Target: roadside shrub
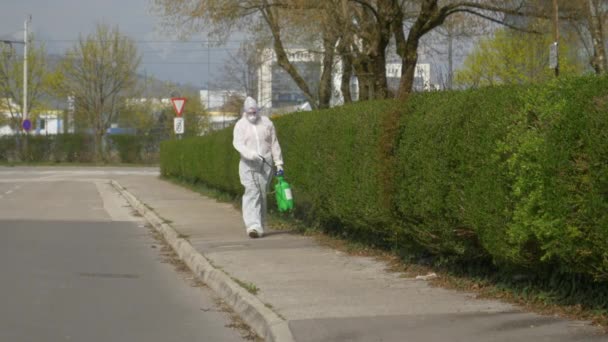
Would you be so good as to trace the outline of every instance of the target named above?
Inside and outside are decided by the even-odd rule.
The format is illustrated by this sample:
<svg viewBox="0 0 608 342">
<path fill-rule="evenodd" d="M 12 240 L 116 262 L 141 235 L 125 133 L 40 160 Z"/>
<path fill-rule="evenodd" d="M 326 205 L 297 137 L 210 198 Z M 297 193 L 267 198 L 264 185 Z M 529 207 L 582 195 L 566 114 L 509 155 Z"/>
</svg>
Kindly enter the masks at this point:
<svg viewBox="0 0 608 342">
<path fill-rule="evenodd" d="M 165 176 L 174 176 L 193 183 L 200 182 L 236 196 L 242 191 L 238 175 L 238 164 L 239 156 L 232 146 L 232 129 L 226 129 L 201 137 L 188 138 L 181 140 L 172 140 L 161 143 L 161 173 Z"/>
<path fill-rule="evenodd" d="M 86 163 L 93 162 L 95 157 L 93 136 L 87 134 L 77 133 L 50 135 L 8 136 L 0 138 L 0 161 L 9 162 L 19 162 L 38 163 L 53 162 L 58 163 L 69 162 Z M 146 162 L 153 163 L 158 161 L 158 141 L 154 137 L 148 136 L 120 135 L 109 136 L 110 146 L 110 153 L 115 150 L 123 163 L 131 163 Z"/>
<path fill-rule="evenodd" d="M 380 146 L 384 131 L 383 126 L 390 112 L 396 110 L 396 103 L 392 101 L 374 101 L 350 105 L 319 111 L 288 115 L 277 119 L 275 123 L 284 155 L 287 176 L 293 188 L 298 216 L 313 224 L 318 224 L 327 231 L 343 235 L 375 245 L 390 246 L 394 239 L 391 227 L 393 223 L 391 205 L 385 201 L 384 177 L 385 160 Z"/>
<path fill-rule="evenodd" d="M 531 268 L 551 267 L 550 272 L 590 275 L 601 280 L 608 280 L 608 84 L 608 78 L 585 77 L 554 82 L 542 87 L 535 87 L 526 94 L 524 110 L 513 123 L 502 149 L 509 155 L 505 165 L 512 188 L 510 201 L 514 203 L 512 220 L 506 223 L 508 242 L 513 245 L 512 253 L 503 257 L 513 263 Z"/>
<path fill-rule="evenodd" d="M 386 248 L 393 248 L 407 253 L 418 247 L 440 260 L 470 264 L 493 264 L 501 270 L 511 272 L 527 272 L 543 279 L 593 278 L 598 281 L 608 281 L 608 77 L 590 77 L 563 79 L 540 85 L 487 88 L 476 90 L 414 94 L 405 102 L 392 101 L 364 102 L 326 110 L 291 114 L 274 120 L 283 150 L 288 181 L 292 184 L 296 203 L 296 216 L 327 231 Z M 238 155 L 232 146 L 232 127 L 206 136 L 162 143 L 161 152 L 162 175 L 202 183 L 234 195 L 243 193 L 238 178 Z"/>
<path fill-rule="evenodd" d="M 53 148 L 53 136 L 40 135 L 40 136 L 31 135 L 22 137 L 22 142 L 26 142 L 25 145 L 26 147 L 21 157 L 22 161 L 29 162 L 46 161 L 50 160 Z"/>
<path fill-rule="evenodd" d="M 118 157 L 122 163 L 157 163 L 159 159 L 159 142 L 158 137 L 151 135 L 132 135 L 123 134 L 119 135 L 111 135 L 107 137 L 111 143 L 111 151 L 118 151 Z"/>
<path fill-rule="evenodd" d="M 54 137 L 55 143 L 53 157 L 53 162 L 93 162 L 94 156 L 92 139 L 90 136 L 83 134 L 60 134 Z"/>
<path fill-rule="evenodd" d="M 143 137 L 134 135 L 128 135 L 110 135 L 109 139 L 117 151 L 121 162 L 126 163 L 130 163 L 141 162 L 142 158 L 142 151 L 145 145 L 145 141 Z"/>
<path fill-rule="evenodd" d="M 14 160 L 18 157 L 16 155 L 17 149 L 17 142 L 15 137 L 9 136 L 0 137 L 0 162 L 9 162 Z"/>
<path fill-rule="evenodd" d="M 382 132 L 383 121 L 389 109 L 396 105 L 391 101 L 384 101 L 345 106 L 314 112 L 308 112 L 280 117 L 273 120 L 283 152 L 288 181 L 292 184 L 297 208 L 296 215 L 311 224 L 319 225 L 329 231 L 378 244 L 387 244 L 393 232 L 388 228 L 392 221 L 390 207 L 383 201 L 381 172 L 383 168 L 378 147 Z M 201 137 L 164 142 L 161 147 L 161 173 L 165 176 L 178 177 L 190 182 L 201 182 L 236 196 L 243 192 L 238 175 L 239 156 L 232 146 L 232 131 L 233 127 Z M 273 199 L 270 195 L 271 207 Z"/>
<path fill-rule="evenodd" d="M 507 126 L 511 118 L 521 104 L 518 98 L 518 91 L 514 88 L 487 88 L 483 90 L 424 94 L 409 101 L 402 117 L 397 153 L 397 207 L 405 234 L 418 242 L 433 254 L 458 260 L 470 260 L 487 257 L 483 245 L 496 247 L 496 242 L 504 240 L 504 225 L 509 219 L 505 194 L 509 189 L 498 166 L 501 156 L 495 154 L 498 141 L 507 134 Z"/>
</svg>

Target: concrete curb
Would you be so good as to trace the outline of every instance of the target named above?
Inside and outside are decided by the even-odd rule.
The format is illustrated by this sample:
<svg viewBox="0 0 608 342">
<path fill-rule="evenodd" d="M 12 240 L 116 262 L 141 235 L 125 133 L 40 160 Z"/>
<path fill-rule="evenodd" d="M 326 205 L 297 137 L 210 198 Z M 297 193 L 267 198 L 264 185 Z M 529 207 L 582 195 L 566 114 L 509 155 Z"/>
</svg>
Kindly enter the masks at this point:
<svg viewBox="0 0 608 342">
<path fill-rule="evenodd" d="M 222 271 L 214 267 L 207 258 L 193 248 L 187 240 L 179 237 L 179 235 L 171 226 L 167 224 L 155 213 L 147 207 L 136 197 L 114 180 L 110 182 L 131 205 L 137 211 L 161 234 L 174 250 L 179 257 L 192 271 L 201 280 L 215 292 L 261 337 L 270 342 L 295 342 L 287 322 L 267 307 L 255 296 L 248 292 Z"/>
</svg>

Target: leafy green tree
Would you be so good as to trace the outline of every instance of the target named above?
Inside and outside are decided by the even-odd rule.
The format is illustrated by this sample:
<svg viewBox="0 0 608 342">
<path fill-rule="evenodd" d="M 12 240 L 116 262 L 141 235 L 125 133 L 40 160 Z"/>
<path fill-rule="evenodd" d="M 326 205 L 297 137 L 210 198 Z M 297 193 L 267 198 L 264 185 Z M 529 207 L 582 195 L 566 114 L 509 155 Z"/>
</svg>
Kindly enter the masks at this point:
<svg viewBox="0 0 608 342">
<path fill-rule="evenodd" d="M 21 132 L 20 126 L 23 119 L 22 115 L 23 111 L 23 91 L 24 87 L 23 82 L 23 55 L 18 54 L 12 45 L 0 44 L 0 107 L 10 116 L 0 118 L 0 123 L 4 120 L 15 132 Z M 28 118 L 32 120 L 36 118 L 43 106 L 43 97 L 49 91 L 50 77 L 47 64 L 45 48 L 42 45 L 30 44 L 28 54 L 28 107 L 26 111 Z"/>
<path fill-rule="evenodd" d="M 121 33 L 117 27 L 112 28 L 103 24 L 98 24 L 95 32 L 86 37 L 81 37 L 76 45 L 68 51 L 67 55 L 61 63 L 59 71 L 61 78 L 57 83 L 62 94 L 73 97 L 75 101 L 75 113 L 85 128 L 93 133 L 95 145 L 95 160 L 102 160 L 104 156 L 104 141 L 106 132 L 126 103 L 126 99 L 131 98 L 136 94 L 137 78 L 136 72 L 141 60 L 134 41 Z"/>
<path fill-rule="evenodd" d="M 148 134 L 154 125 L 154 104 L 149 101 L 143 101 L 129 100 L 119 114 L 117 121 L 120 127 L 131 128 L 135 129 L 138 134 Z"/>
<path fill-rule="evenodd" d="M 493 37 L 481 40 L 476 49 L 466 58 L 463 68 L 456 73 L 456 82 L 459 86 L 470 87 L 488 86 L 502 84 L 522 84 L 546 81 L 554 77 L 554 71 L 549 68 L 549 47 L 553 40 L 550 34 L 533 34 L 510 30 L 502 29 L 496 31 Z M 560 74 L 581 74 L 585 68 L 566 36 L 560 44 Z"/>
<path fill-rule="evenodd" d="M 195 136 L 200 135 L 208 129 L 209 125 L 208 114 L 202 103 L 200 96 L 196 93 L 187 93 L 184 97 L 188 98 L 183 113 L 185 124 L 185 136 Z"/>
</svg>

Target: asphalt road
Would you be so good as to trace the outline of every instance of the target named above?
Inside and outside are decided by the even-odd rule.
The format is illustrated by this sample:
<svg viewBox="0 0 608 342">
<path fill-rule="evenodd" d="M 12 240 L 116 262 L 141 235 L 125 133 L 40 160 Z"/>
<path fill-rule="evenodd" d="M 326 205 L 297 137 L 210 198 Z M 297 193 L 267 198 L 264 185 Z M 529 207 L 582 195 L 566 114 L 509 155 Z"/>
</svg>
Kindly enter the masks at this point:
<svg viewBox="0 0 608 342">
<path fill-rule="evenodd" d="M 167 252 L 142 220 L 133 214 L 127 204 L 109 184 L 108 179 L 123 176 L 149 175 L 158 172 L 154 169 L 0 168 L 0 341 L 85 341 L 89 342 L 104 341 L 243 341 L 243 332 L 227 326 L 234 323 L 211 292 L 203 286 L 193 286 L 193 280 L 188 272 L 178 272 Z"/>
</svg>

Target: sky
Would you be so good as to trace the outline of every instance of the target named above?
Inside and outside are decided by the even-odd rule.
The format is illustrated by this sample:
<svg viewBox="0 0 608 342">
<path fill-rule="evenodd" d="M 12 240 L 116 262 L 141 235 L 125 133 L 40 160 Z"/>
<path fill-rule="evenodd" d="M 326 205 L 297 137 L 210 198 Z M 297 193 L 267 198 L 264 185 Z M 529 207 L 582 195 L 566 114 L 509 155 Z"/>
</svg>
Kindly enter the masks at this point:
<svg viewBox="0 0 608 342">
<path fill-rule="evenodd" d="M 74 45 L 80 36 L 92 33 L 97 23 L 117 25 L 120 31 L 136 41 L 142 61 L 139 71 L 142 75 L 153 76 L 158 79 L 207 88 L 208 81 L 212 84 L 220 77 L 221 71 L 229 53 L 236 53 L 240 42 L 236 40 L 228 42 L 225 46 L 207 48 L 206 35 L 201 33 L 191 37 L 189 41 L 181 41 L 164 33 L 160 24 L 160 19 L 152 13 L 151 0 L 0 0 L 0 39 L 23 40 L 24 22 L 28 15 L 32 16 L 30 30 L 34 35 L 35 43 L 43 43 L 49 53 L 61 54 Z"/>
</svg>

